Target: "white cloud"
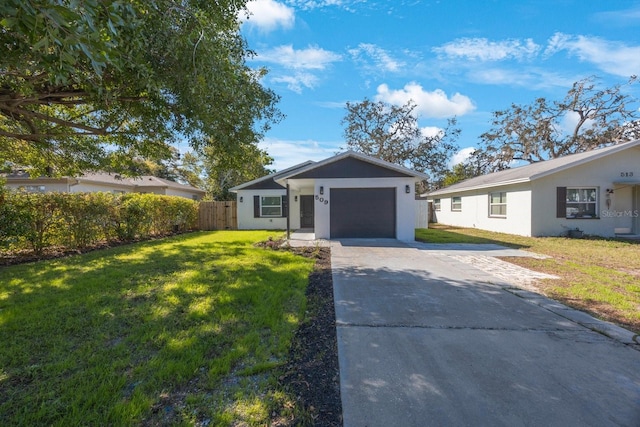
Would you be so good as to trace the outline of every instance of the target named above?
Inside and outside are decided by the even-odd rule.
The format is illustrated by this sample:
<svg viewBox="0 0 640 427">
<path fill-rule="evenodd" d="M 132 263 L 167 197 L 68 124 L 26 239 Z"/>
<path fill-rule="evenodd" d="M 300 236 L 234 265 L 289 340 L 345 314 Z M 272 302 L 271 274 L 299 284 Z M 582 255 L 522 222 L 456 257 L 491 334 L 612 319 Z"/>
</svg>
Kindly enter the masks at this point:
<svg viewBox="0 0 640 427">
<path fill-rule="evenodd" d="M 288 29 L 293 27 L 295 20 L 294 10 L 286 5 L 273 0 L 250 0 L 246 6 L 249 14 L 245 17 L 244 24 L 251 27 L 255 27 L 262 31 L 268 32 L 280 27 L 284 29 Z"/>
<path fill-rule="evenodd" d="M 320 80 L 316 73 L 325 70 L 333 63 L 341 60 L 342 58 L 339 54 L 317 47 L 311 46 L 305 49 L 295 50 L 292 45 L 282 45 L 263 52 L 259 52 L 256 57 L 252 58 L 252 61 L 260 61 L 277 65 L 283 68 L 272 70 L 270 81 L 277 83 L 285 83 L 290 90 L 300 94 L 304 88 L 315 88 Z"/>
<path fill-rule="evenodd" d="M 341 55 L 323 49 L 318 47 L 311 46 L 305 49 L 295 50 L 292 45 L 282 45 L 266 51 L 258 53 L 256 60 L 278 64 L 289 69 L 316 70 L 323 70 L 333 63 L 342 60 Z"/>
<path fill-rule="evenodd" d="M 336 0 L 288 0 L 288 3 L 298 8 L 305 10 L 310 10 L 332 6 L 336 6 L 346 8 L 344 9 L 350 10 L 348 3 L 351 3 L 351 1 Z"/>
<path fill-rule="evenodd" d="M 366 68 L 392 72 L 396 72 L 406 65 L 404 62 L 395 59 L 385 50 L 373 44 L 364 43 L 360 43 L 357 48 L 351 49 L 348 51 L 354 61 L 359 62 L 364 64 Z M 365 55 L 373 59 L 373 65 L 367 65 L 367 61 L 364 57 Z"/>
<path fill-rule="evenodd" d="M 262 149 L 266 151 L 274 159 L 274 163 L 268 167 L 280 171 L 309 160 L 316 161 L 320 161 L 332 156 L 338 152 L 340 143 L 323 143 L 312 140 L 283 140 L 275 138 L 266 138 L 257 145 Z"/>
<path fill-rule="evenodd" d="M 390 90 L 387 84 L 379 85 L 377 89 L 376 101 L 382 101 L 399 106 L 406 104 L 410 99 L 417 105 L 415 110 L 418 116 L 437 118 L 444 118 L 454 116 L 461 116 L 474 110 L 475 106 L 469 97 L 456 93 L 450 97 L 447 97 L 446 93 L 439 88 L 431 92 L 424 90 L 420 84 L 413 82 L 404 86 L 404 88 L 399 90 Z"/>
<path fill-rule="evenodd" d="M 580 116 L 577 112 L 569 111 L 560 119 L 559 124 L 559 128 L 556 130 L 563 135 L 569 135 L 573 133 L 580 120 Z M 593 127 L 596 123 L 591 119 L 587 119 L 581 126 L 581 133 Z"/>
<path fill-rule="evenodd" d="M 468 73 L 468 78 L 472 81 L 485 84 L 505 85 L 509 85 L 534 89 L 543 89 L 555 87 L 564 87 L 571 86 L 576 79 L 576 75 L 564 77 L 554 72 L 542 69 L 534 68 L 530 68 L 526 70 L 514 70 L 502 68 L 490 67 L 484 67 L 481 69 L 474 69 Z"/>
<path fill-rule="evenodd" d="M 454 167 L 456 165 L 465 162 L 471 155 L 476 149 L 475 147 L 468 147 L 462 149 L 453 155 L 449 162 L 449 165 L 448 165 L 450 169 Z"/>
<path fill-rule="evenodd" d="M 465 59 L 464 60 L 485 62 L 490 61 L 499 61 L 509 59 L 515 59 L 519 60 L 533 57 L 537 55 L 540 50 L 540 46 L 531 39 L 526 39 L 522 41 L 516 39 L 512 39 L 499 41 L 491 41 L 485 38 L 461 38 L 432 49 L 442 57 Z"/>
<path fill-rule="evenodd" d="M 442 128 L 432 126 L 428 126 L 426 127 L 420 128 L 420 132 L 422 136 L 426 138 L 430 138 L 443 135 L 444 131 Z"/>
<path fill-rule="evenodd" d="M 279 83 L 287 83 L 287 88 L 298 94 L 302 93 L 303 86 L 312 90 L 316 85 L 319 80 L 315 75 L 308 73 L 300 72 L 293 75 L 288 75 L 270 78 L 272 82 Z"/>
<path fill-rule="evenodd" d="M 628 46 L 620 42 L 611 41 L 596 37 L 589 37 L 580 35 L 576 36 L 561 33 L 557 33 L 549 39 L 547 47 L 545 51 L 545 55 L 551 55 L 563 50 L 566 50 L 569 54 L 577 56 L 581 61 L 592 63 L 602 70 L 610 74 L 618 76 L 628 77 L 632 75 L 637 75 L 640 68 L 640 46 Z"/>
<path fill-rule="evenodd" d="M 636 6 L 628 9 L 595 13 L 594 18 L 602 24 L 625 26 L 634 26 L 640 24 L 640 6 Z"/>
</svg>

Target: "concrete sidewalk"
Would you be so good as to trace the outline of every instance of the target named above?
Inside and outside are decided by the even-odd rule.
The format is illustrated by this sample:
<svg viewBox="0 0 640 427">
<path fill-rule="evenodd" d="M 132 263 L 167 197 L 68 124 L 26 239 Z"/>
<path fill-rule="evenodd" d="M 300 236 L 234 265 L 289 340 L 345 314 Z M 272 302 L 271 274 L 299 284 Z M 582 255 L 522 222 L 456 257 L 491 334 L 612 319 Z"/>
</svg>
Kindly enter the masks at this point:
<svg viewBox="0 0 640 427">
<path fill-rule="evenodd" d="M 466 256 L 489 256 L 487 248 L 434 248 L 409 245 L 393 240 L 344 240 L 332 242 L 332 260 L 344 426 L 472 426 L 526 425 L 567 426 L 640 425 L 640 349 L 631 333 L 529 292 L 519 290 L 511 283 L 460 259 L 462 249 Z M 591 329 L 611 332 L 613 339 Z M 490 253 L 500 253 L 499 247 Z"/>
</svg>

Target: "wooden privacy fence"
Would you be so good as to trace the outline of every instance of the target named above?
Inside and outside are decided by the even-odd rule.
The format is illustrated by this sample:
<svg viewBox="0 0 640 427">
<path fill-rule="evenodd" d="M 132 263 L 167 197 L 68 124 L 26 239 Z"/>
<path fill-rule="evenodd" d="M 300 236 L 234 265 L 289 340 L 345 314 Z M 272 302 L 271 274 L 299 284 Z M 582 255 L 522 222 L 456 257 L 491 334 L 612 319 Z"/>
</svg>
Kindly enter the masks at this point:
<svg viewBox="0 0 640 427">
<path fill-rule="evenodd" d="M 237 229 L 237 206 L 235 201 L 214 201 L 212 202 L 200 202 L 199 207 L 199 230 L 214 230 Z"/>
</svg>

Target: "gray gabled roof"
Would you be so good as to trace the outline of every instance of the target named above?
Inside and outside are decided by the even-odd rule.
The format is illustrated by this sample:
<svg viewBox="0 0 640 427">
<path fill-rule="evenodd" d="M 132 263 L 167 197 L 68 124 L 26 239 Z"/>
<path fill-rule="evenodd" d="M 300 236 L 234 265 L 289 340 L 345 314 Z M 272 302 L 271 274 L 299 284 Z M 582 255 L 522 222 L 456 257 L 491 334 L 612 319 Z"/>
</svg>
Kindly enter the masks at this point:
<svg viewBox="0 0 640 427">
<path fill-rule="evenodd" d="M 187 184 L 183 184 L 173 181 L 148 175 L 144 175 L 136 177 L 124 177 L 120 175 L 104 172 L 91 172 L 75 177 L 65 177 L 55 178 L 39 177 L 34 179 L 49 182 L 60 181 L 64 181 L 72 183 L 85 182 L 89 182 L 104 185 L 108 185 L 120 187 L 130 187 L 132 190 L 136 188 L 147 187 L 171 188 L 196 193 L 205 194 L 205 191 Z M 22 173 L 10 174 L 5 177 L 10 181 L 31 179 L 29 173 L 23 172 Z"/>
<path fill-rule="evenodd" d="M 317 162 L 313 163 L 294 171 L 291 171 L 283 174 L 275 179 L 280 182 L 286 181 L 286 179 L 300 175 L 315 169 L 321 168 L 332 163 L 340 161 L 347 158 L 352 158 L 394 171 L 404 175 L 420 179 L 429 179 L 426 174 L 419 172 L 373 157 L 353 151 L 347 151 Z"/>
<path fill-rule="evenodd" d="M 125 185 L 136 188 L 149 187 L 170 188 L 178 190 L 193 192 L 204 194 L 207 192 L 205 191 L 193 186 L 187 184 L 183 184 L 173 181 L 148 175 L 143 175 L 136 177 L 123 177 L 117 174 L 105 173 L 95 172 L 97 173 L 86 173 L 76 178 L 79 182 L 83 182 L 87 181 L 104 184 Z"/>
<path fill-rule="evenodd" d="M 275 173 L 250 181 L 234 187 L 229 190 L 235 192 L 255 185 L 268 180 L 272 180 L 284 187 L 287 179 L 303 173 L 308 172 L 313 170 L 344 159 L 350 157 L 366 162 L 410 176 L 420 179 L 428 179 L 427 175 L 401 166 L 353 151 L 347 151 L 317 162 L 311 161 L 307 161 Z"/>
<path fill-rule="evenodd" d="M 429 197 L 446 194 L 514 184 L 533 181 L 549 175 L 554 174 L 579 165 L 593 161 L 620 151 L 635 147 L 640 145 L 640 140 L 637 140 L 629 142 L 610 146 L 585 152 L 565 156 L 516 168 L 506 170 L 472 178 L 425 194 Z"/>
<path fill-rule="evenodd" d="M 229 191 L 236 192 L 243 189 L 265 181 L 272 180 L 274 181 L 282 176 L 282 175 L 290 173 L 314 163 L 313 161 L 309 160 L 302 163 L 293 166 L 278 172 L 273 173 L 244 183 L 234 187 L 230 188 Z"/>
</svg>

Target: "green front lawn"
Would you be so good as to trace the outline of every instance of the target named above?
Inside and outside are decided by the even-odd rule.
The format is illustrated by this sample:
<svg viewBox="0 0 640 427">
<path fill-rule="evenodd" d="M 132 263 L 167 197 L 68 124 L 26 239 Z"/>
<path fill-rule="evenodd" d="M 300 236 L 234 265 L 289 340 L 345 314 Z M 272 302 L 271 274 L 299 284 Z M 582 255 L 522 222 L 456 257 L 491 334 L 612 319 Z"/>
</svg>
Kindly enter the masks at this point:
<svg viewBox="0 0 640 427">
<path fill-rule="evenodd" d="M 530 258 L 503 258 L 505 260 L 530 269 L 559 276 L 560 280 L 544 280 L 537 284 L 540 292 L 567 304 L 590 312 L 600 317 L 620 324 L 640 333 L 640 245 L 638 241 L 628 241 L 598 238 L 576 239 L 561 237 L 549 237 L 533 238 L 481 230 L 430 224 L 430 229 L 416 229 L 416 240 L 437 243 L 494 243 L 547 255 L 552 258 L 542 260 Z"/>
<path fill-rule="evenodd" d="M 251 245 L 274 234 L 267 232 L 222 232 L 191 233 L 167 239 L 129 245 L 67 258 L 9 267 L 0 268 L 0 425 L 191 425 L 198 422 L 211 425 L 230 425 L 236 423 L 264 425 L 274 407 L 289 406 L 286 395 L 277 391 L 275 374 L 287 355 L 292 335 L 305 313 L 305 290 L 314 261 L 283 251 L 264 250 Z"/>
</svg>

